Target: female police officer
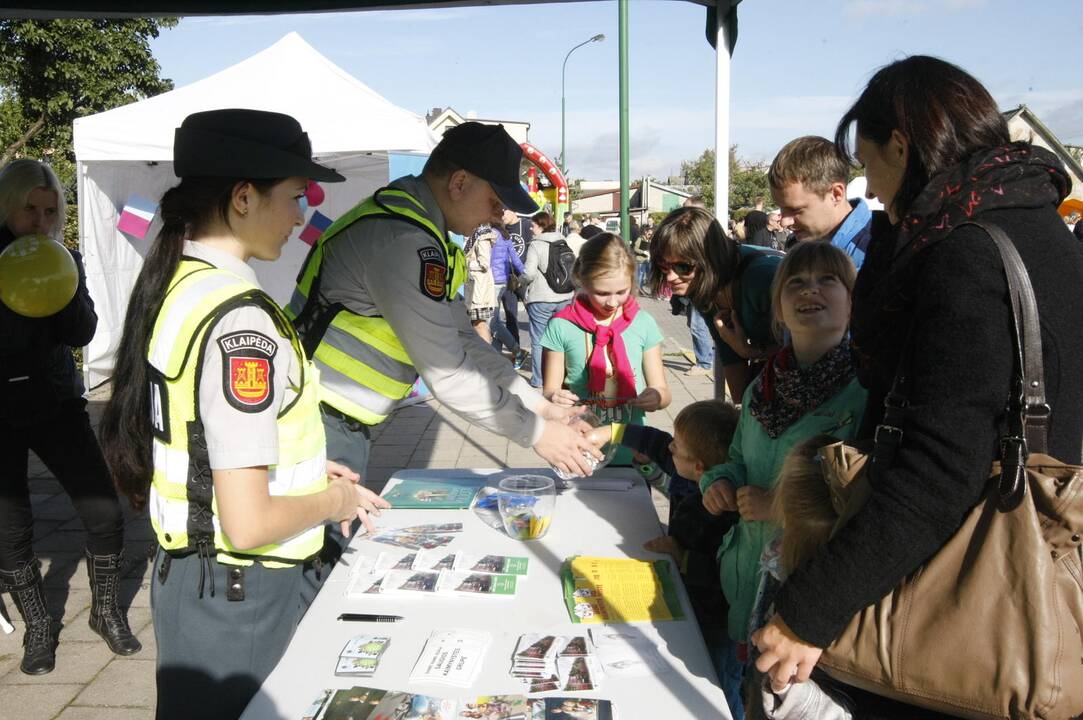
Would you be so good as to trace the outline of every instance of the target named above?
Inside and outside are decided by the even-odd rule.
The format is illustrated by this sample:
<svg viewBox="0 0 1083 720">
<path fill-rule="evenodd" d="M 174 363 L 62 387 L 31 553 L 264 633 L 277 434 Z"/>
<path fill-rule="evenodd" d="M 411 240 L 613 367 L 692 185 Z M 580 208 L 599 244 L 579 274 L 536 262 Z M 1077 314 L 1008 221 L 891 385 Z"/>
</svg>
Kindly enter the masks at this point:
<svg viewBox="0 0 1083 720">
<path fill-rule="evenodd" d="M 174 170 L 182 181 L 161 198 L 162 230 L 147 257 L 131 297 L 115 371 L 114 393 L 101 424 L 103 448 L 121 489 L 137 507 L 147 503 L 159 544 L 152 587 L 152 609 L 157 647 L 158 717 L 237 717 L 286 648 L 299 617 L 301 563 L 321 549 L 324 521 L 362 520 L 388 503 L 357 485 L 358 475 L 326 460 L 315 374 L 283 313 L 258 286 L 248 258 L 274 260 L 302 215 L 299 204 L 308 180 L 342 181 L 340 174 L 312 162 L 310 140 L 293 117 L 252 110 L 218 110 L 189 115 L 175 133 Z"/>
<path fill-rule="evenodd" d="M 54 668 L 58 625 L 48 614 L 41 571 L 32 546 L 33 519 L 27 477 L 28 450 L 33 450 L 62 484 L 87 530 L 86 561 L 91 580 L 92 602 L 88 623 L 118 655 L 132 655 L 142 648 L 131 632 L 117 598 L 123 547 L 123 518 L 114 487 L 87 413 L 83 382 L 75 366 L 70 348 L 87 344 L 94 335 L 97 320 L 79 253 L 71 250 L 80 277 L 74 296 L 61 310 L 43 317 L 24 317 L 0 303 L 0 591 L 9 592 L 26 623 L 21 671 L 34 675 L 48 673 Z M 37 234 L 58 238 L 65 221 L 64 195 L 56 176 L 48 166 L 30 158 L 10 162 L 0 173 L 0 250 L 4 250 L 18 237 Z"/>
</svg>

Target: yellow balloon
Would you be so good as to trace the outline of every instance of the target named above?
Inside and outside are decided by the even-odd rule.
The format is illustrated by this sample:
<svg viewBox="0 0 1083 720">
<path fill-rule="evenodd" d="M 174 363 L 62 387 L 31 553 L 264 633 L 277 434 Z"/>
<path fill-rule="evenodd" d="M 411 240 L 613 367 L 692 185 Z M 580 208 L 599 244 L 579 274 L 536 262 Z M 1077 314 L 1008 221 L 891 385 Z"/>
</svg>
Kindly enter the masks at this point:
<svg viewBox="0 0 1083 720">
<path fill-rule="evenodd" d="M 16 313 L 29 317 L 45 317 L 55 314 L 66 306 L 74 296 L 78 286 L 78 270 L 74 259 L 69 251 L 59 243 L 43 235 L 27 235 L 14 240 L 0 255 L 0 301 Z"/>
</svg>

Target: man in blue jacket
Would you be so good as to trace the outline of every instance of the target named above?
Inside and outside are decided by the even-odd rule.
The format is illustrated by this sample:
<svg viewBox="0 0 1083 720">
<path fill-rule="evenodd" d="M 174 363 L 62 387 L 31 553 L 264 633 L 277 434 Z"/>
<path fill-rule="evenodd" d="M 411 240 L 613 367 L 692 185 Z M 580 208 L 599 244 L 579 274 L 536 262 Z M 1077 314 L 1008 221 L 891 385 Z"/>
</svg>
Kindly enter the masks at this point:
<svg viewBox="0 0 1083 720">
<path fill-rule="evenodd" d="M 849 171 L 848 163 L 831 141 L 819 136 L 804 136 L 791 141 L 781 149 L 772 162 L 768 174 L 768 180 L 773 198 L 780 208 L 783 219 L 792 218 L 792 228 L 798 241 L 825 240 L 842 249 L 850 256 L 856 267 L 860 269 L 870 237 L 871 211 L 863 199 L 848 200 L 846 190 Z"/>
</svg>

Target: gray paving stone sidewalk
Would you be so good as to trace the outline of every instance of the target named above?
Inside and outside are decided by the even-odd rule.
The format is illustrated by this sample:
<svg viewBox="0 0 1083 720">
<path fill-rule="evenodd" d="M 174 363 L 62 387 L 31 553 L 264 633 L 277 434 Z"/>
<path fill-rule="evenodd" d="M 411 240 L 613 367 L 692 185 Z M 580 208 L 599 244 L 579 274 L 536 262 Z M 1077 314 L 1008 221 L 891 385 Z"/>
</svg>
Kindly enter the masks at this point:
<svg viewBox="0 0 1083 720">
<path fill-rule="evenodd" d="M 146 513 L 134 514 L 125 507 L 125 541 L 127 564 L 121 588 L 122 604 L 130 605 L 129 622 L 143 645 L 143 651 L 126 659 L 113 655 L 87 625 L 90 603 L 89 583 L 82 558 L 85 534 L 68 496 L 40 461 L 31 455 L 29 474 L 31 498 L 34 510 L 34 548 L 42 562 L 51 614 L 63 622 L 55 672 L 34 678 L 19 672 L 23 624 L 8 596 L 2 597 L 17 630 L 9 635 L 0 634 L 0 717 L 24 720 L 138 720 L 154 718 L 154 664 L 156 653 L 150 614 L 150 558 L 156 543 Z M 536 467 L 543 462 L 530 450 L 473 425 L 432 401 L 399 410 L 376 431 L 366 481 L 372 487 L 379 490 L 394 471 L 405 468 L 500 467 Z M 668 302 L 645 299 L 641 305 L 657 319 L 664 336 L 664 362 L 673 399 L 668 409 L 648 415 L 649 424 L 671 432 L 675 415 L 688 403 L 713 396 L 713 380 L 703 375 L 687 376 L 691 341 L 683 318 L 671 316 Z M 90 415 L 96 426 L 106 397 L 104 391 L 91 393 Z M 668 508 L 664 497 L 655 494 L 659 516 L 664 518 Z M 521 312 L 520 330 L 528 346 L 525 313 Z"/>
</svg>

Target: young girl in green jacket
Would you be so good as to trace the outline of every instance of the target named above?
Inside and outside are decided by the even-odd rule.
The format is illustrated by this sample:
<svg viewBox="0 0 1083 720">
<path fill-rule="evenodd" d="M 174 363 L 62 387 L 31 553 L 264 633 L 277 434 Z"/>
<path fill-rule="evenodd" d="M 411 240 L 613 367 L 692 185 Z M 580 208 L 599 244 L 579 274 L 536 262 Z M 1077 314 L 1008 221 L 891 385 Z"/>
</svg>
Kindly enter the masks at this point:
<svg viewBox="0 0 1083 720">
<path fill-rule="evenodd" d="M 715 514 L 736 510 L 742 519 L 724 537 L 718 556 L 722 589 L 729 604 L 728 631 L 731 644 L 717 661 L 721 681 L 735 720 L 743 718 L 739 692 L 749 620 L 759 579 L 759 559 L 764 546 L 778 528 L 770 521 L 771 492 L 786 454 L 793 446 L 816 434 L 828 434 L 843 440 L 852 438 L 860 423 L 867 396 L 854 376 L 847 336 L 853 284 L 857 271 L 844 251 L 822 242 L 805 242 L 794 248 L 780 265 L 771 288 L 772 310 L 776 329 L 787 331 L 791 342 L 770 358 L 765 368 L 744 393 L 742 411 L 726 463 L 711 469 L 701 480 L 705 508 Z"/>
</svg>

